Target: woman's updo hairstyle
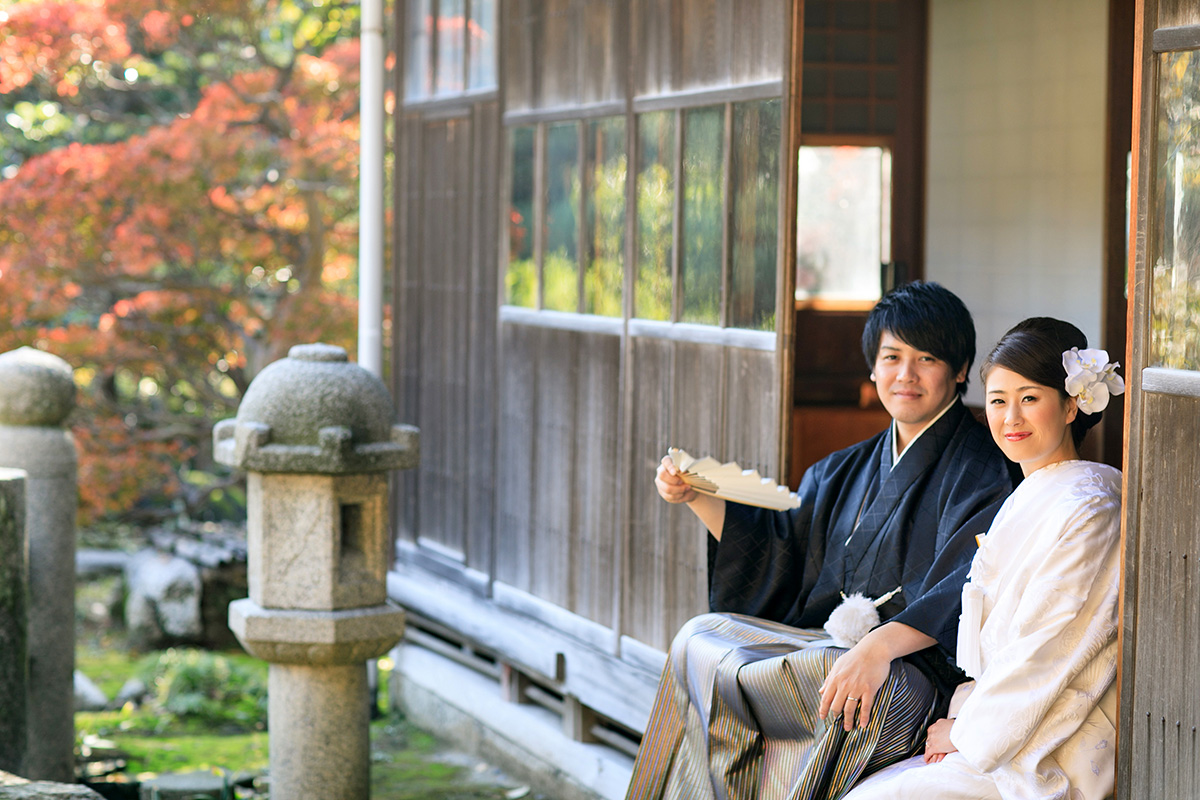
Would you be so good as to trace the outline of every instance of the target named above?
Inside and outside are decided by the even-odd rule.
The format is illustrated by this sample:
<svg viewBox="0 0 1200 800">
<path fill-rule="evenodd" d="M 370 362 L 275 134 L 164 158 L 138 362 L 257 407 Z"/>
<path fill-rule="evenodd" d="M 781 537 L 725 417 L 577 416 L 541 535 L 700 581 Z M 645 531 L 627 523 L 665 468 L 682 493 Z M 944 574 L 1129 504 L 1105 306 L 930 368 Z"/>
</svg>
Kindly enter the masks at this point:
<svg viewBox="0 0 1200 800">
<path fill-rule="evenodd" d="M 1020 322 L 1005 334 L 982 363 L 980 369 L 981 380 L 986 384 L 987 376 L 994 367 L 1002 367 L 1044 386 L 1056 390 L 1065 398 L 1069 396 L 1065 387 L 1067 374 L 1063 364 L 1063 353 L 1073 347 L 1087 349 L 1087 337 L 1075 326 L 1070 323 L 1050 317 L 1032 317 Z M 1088 414 L 1079 411 L 1071 425 L 1072 438 L 1076 447 L 1080 445 L 1087 431 L 1101 420 L 1102 412 Z"/>
</svg>

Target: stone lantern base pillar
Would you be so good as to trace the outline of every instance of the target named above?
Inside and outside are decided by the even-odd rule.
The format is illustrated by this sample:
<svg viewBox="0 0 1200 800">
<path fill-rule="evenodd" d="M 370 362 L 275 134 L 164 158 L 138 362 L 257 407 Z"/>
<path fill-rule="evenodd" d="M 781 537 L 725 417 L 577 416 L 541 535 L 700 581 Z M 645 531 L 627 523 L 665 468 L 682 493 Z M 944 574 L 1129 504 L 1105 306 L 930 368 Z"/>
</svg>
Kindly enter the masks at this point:
<svg viewBox="0 0 1200 800">
<path fill-rule="evenodd" d="M 268 710 L 271 800 L 364 800 L 369 797 L 369 710 L 366 660 L 383 655 L 403 636 L 404 611 L 391 605 L 325 611 L 264 608 L 249 597 L 230 603 L 229 618 L 231 629 L 248 652 L 269 662 Z"/>
<path fill-rule="evenodd" d="M 24 486 L 25 531 L 28 562 L 27 692 L 26 741 L 19 746 L 24 752 L 21 777 L 63 783 L 74 781 L 74 749 L 75 549 L 75 518 L 77 502 L 77 459 L 75 441 L 64 423 L 76 403 L 72 367 L 61 358 L 27 347 L 0 354 L 0 467 L 23 470 L 26 474 Z"/>
<path fill-rule="evenodd" d="M 369 796 L 370 745 L 369 740 L 369 711 L 367 701 L 367 671 L 365 663 L 347 665 L 313 666 L 271 664 L 269 668 L 269 746 L 271 769 L 271 797 L 283 800 L 306 798 L 326 798 L 330 800 L 362 800 Z"/>
</svg>

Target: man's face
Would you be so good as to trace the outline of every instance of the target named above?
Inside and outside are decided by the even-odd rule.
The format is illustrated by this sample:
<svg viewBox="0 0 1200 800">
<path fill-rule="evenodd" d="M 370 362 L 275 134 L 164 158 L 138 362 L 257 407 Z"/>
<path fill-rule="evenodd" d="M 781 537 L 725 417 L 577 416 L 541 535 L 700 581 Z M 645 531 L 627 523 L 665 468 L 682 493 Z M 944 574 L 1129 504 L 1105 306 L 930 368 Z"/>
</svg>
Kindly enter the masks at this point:
<svg viewBox="0 0 1200 800">
<path fill-rule="evenodd" d="M 946 362 L 927 352 L 914 348 L 888 331 L 883 331 L 871 376 L 883 405 L 898 424 L 910 432 L 916 432 L 938 415 L 954 398 L 958 382 L 966 379 L 966 365 L 956 371 Z"/>
</svg>

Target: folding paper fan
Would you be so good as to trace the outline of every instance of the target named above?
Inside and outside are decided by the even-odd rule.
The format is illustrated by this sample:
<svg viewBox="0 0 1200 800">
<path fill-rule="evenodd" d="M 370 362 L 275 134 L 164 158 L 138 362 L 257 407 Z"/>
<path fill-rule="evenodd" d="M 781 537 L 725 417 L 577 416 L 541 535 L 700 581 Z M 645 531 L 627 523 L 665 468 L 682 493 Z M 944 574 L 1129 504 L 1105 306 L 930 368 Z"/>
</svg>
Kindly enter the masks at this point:
<svg viewBox="0 0 1200 800">
<path fill-rule="evenodd" d="M 681 471 L 682 480 L 697 491 L 708 495 L 749 505 L 777 510 L 783 510 L 799 507 L 801 503 L 799 497 L 785 486 L 780 486 L 771 479 L 760 476 L 757 471 L 744 469 L 735 462 L 721 463 L 709 456 L 697 459 L 679 448 L 669 448 L 668 453 Z"/>
</svg>

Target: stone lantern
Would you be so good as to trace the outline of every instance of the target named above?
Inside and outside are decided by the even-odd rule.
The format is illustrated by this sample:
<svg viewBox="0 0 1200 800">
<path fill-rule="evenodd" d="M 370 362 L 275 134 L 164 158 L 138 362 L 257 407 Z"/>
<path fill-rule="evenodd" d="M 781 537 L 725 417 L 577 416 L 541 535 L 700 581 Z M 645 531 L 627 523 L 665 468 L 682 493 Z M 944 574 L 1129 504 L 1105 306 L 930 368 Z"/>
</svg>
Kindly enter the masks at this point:
<svg viewBox="0 0 1200 800">
<path fill-rule="evenodd" d="M 281 800 L 316 798 L 354 800 L 369 797 L 369 716 L 366 660 L 383 655 L 402 637 L 404 613 L 387 602 L 386 585 L 390 541 L 387 522 L 387 471 L 414 467 L 418 459 L 418 432 L 414 427 L 392 424 L 393 410 L 387 390 L 376 376 L 349 361 L 343 348 L 322 344 L 292 346 L 287 357 L 269 365 L 249 385 L 235 419 L 222 421 L 213 429 L 216 460 L 247 472 L 249 597 L 230 604 L 229 626 L 248 652 L 269 662 L 269 749 L 272 797 Z"/>
</svg>

